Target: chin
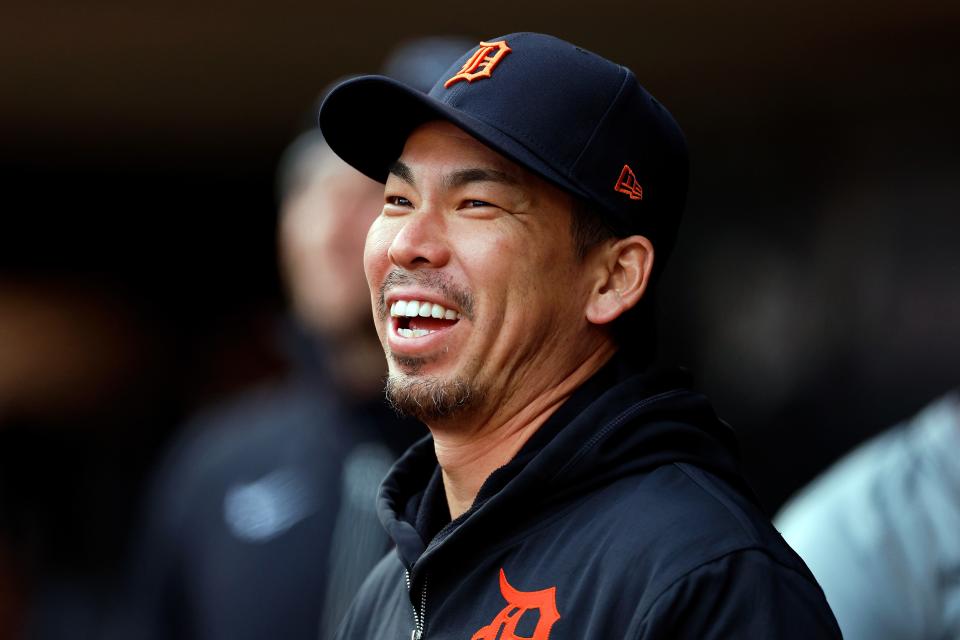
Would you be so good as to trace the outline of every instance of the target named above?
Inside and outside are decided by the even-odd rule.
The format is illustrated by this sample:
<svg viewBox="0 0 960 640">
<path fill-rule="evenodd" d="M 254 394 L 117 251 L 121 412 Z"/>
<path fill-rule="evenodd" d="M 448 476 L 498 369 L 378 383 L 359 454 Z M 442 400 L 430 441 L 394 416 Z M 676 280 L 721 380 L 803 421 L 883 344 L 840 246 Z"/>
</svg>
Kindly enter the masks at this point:
<svg viewBox="0 0 960 640">
<path fill-rule="evenodd" d="M 413 417 L 427 423 L 456 416 L 468 411 L 482 400 L 483 393 L 464 379 L 459 378 L 445 379 L 435 377 L 391 372 L 387 379 L 385 391 L 388 402 L 398 414 Z"/>
</svg>

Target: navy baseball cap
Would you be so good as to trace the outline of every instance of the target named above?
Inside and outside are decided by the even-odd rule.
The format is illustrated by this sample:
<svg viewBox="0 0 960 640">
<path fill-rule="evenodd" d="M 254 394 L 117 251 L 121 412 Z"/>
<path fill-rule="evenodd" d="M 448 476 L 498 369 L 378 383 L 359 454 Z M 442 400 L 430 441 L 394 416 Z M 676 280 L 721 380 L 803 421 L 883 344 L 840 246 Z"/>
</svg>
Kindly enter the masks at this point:
<svg viewBox="0 0 960 640">
<path fill-rule="evenodd" d="M 669 112 L 639 84 L 631 70 L 552 36 L 535 33 L 516 33 L 484 41 L 461 56 L 426 94 L 383 76 L 360 76 L 341 83 L 325 98 L 320 110 L 319 125 L 329 145 L 342 159 L 373 179 L 385 183 L 390 167 L 399 157 L 409 135 L 420 125 L 433 120 L 449 121 L 495 151 L 592 205 L 618 236 L 640 234 L 649 238 L 656 249 L 655 272 L 661 271 L 675 239 L 686 198 L 688 162 L 685 136 Z"/>
</svg>

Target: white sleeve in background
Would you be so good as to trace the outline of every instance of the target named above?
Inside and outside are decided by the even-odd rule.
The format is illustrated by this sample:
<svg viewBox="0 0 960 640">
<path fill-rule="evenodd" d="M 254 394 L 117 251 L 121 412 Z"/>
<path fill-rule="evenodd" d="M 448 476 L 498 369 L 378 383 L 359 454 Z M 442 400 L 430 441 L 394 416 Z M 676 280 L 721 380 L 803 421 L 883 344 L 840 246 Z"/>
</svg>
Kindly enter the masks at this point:
<svg viewBox="0 0 960 640">
<path fill-rule="evenodd" d="M 922 411 L 910 421 L 875 438 L 849 454 L 791 500 L 774 520 L 788 543 L 800 554 L 822 586 L 847 640 L 928 640 L 960 639 L 960 393 L 953 392 Z"/>
</svg>

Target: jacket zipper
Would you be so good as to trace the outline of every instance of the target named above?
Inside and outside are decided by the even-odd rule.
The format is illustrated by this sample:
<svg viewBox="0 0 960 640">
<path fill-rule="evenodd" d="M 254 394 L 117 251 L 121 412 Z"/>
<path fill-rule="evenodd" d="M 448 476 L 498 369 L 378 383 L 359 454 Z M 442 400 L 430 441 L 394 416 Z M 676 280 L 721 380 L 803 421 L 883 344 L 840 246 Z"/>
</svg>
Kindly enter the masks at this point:
<svg viewBox="0 0 960 640">
<path fill-rule="evenodd" d="M 411 640 L 422 640 L 425 626 L 426 603 L 427 595 L 427 584 L 426 575 L 424 575 L 423 584 L 420 590 L 420 605 L 419 609 L 413 601 L 412 585 L 409 571 L 405 571 L 405 579 L 407 590 L 411 597 L 411 604 L 413 612 L 414 628 L 411 633 Z"/>
</svg>

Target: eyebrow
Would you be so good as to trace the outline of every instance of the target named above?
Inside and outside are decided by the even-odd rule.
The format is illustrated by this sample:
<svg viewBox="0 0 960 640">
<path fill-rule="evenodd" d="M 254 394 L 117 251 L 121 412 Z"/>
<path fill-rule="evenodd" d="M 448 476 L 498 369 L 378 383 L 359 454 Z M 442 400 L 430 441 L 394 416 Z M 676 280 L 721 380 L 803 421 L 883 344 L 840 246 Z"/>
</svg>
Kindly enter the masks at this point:
<svg viewBox="0 0 960 640">
<path fill-rule="evenodd" d="M 513 186 L 519 184 L 519 180 L 515 177 L 507 173 L 492 169 L 486 168 L 471 168 L 454 172 L 444 177 L 443 181 L 445 186 L 449 188 L 455 188 L 476 182 L 493 182 L 505 184 Z"/>
<path fill-rule="evenodd" d="M 456 171 L 443 177 L 443 183 L 446 188 L 455 188 L 476 182 L 495 182 L 515 186 L 520 184 L 519 179 L 508 173 L 493 169 L 477 167 Z M 396 160 L 389 168 L 389 173 L 394 175 L 410 185 L 415 185 L 415 180 L 411 168 L 400 160 Z"/>
<path fill-rule="evenodd" d="M 388 170 L 390 174 L 394 175 L 411 185 L 415 185 L 415 182 L 412 171 L 406 164 L 399 160 L 395 160 Z"/>
</svg>

